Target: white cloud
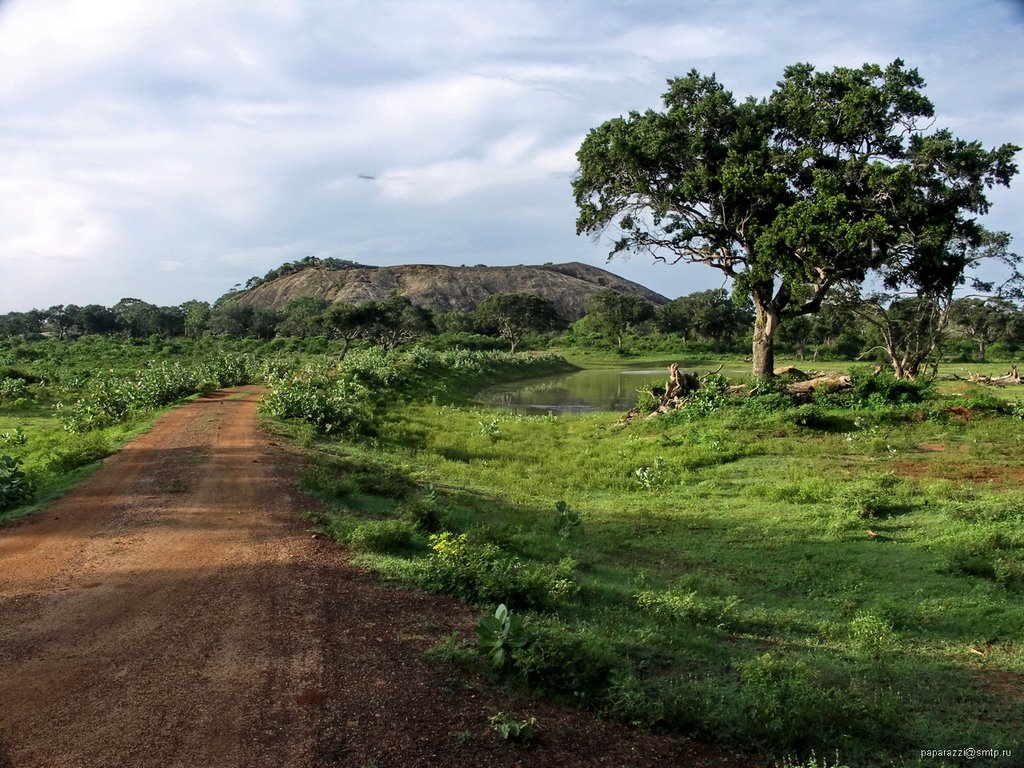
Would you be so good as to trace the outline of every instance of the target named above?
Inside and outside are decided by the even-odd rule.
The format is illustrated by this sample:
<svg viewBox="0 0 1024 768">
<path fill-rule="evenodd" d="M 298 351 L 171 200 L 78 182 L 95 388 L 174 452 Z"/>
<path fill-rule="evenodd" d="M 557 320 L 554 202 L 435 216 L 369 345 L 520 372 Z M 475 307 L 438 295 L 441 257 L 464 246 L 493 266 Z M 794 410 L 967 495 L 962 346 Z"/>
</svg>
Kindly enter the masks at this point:
<svg viewBox="0 0 1024 768">
<path fill-rule="evenodd" d="M 835 6 L 816 2 L 762 5 L 734 2 L 681 4 L 665 0 L 544 3 L 534 0 L 339 1 L 287 0 L 180 0 L 164 4 L 119 0 L 0 0 L 0 261 L 4 274 L 0 310 L 132 294 L 161 304 L 214 296 L 248 276 L 311 253 L 384 262 L 453 258 L 459 263 L 577 259 L 603 263 L 604 250 L 576 236 L 569 183 L 579 142 L 588 129 L 615 114 L 658 106 L 665 79 L 690 70 L 713 71 L 739 97 L 766 94 L 788 63 L 808 59 L 822 68 L 902 57 L 922 69 L 944 121 L 966 137 L 994 143 L 1019 139 L 1024 127 L 1024 59 L 1018 51 L 1020 26 L 997 0 L 967 9 L 951 2 Z M 1024 210 L 1019 190 L 993 196 L 999 212 Z M 640 258 L 612 265 L 635 276 L 650 268 Z"/>
</svg>

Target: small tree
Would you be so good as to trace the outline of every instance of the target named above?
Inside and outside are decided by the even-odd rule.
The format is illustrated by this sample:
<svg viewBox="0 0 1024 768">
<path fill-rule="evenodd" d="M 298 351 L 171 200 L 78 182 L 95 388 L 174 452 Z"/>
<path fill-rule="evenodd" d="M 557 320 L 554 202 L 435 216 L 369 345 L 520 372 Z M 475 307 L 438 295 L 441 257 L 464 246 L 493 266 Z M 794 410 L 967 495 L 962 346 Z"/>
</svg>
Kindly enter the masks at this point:
<svg viewBox="0 0 1024 768">
<path fill-rule="evenodd" d="M 477 306 L 476 313 L 477 322 L 480 327 L 496 333 L 510 343 L 510 351 L 514 353 L 519 343 L 530 333 L 542 333 L 553 328 L 558 322 L 559 318 L 554 302 L 536 295 L 525 293 L 496 293 L 488 297 Z"/>
<path fill-rule="evenodd" d="M 635 295 L 621 293 L 612 289 L 605 288 L 598 291 L 587 300 L 585 308 L 591 324 L 597 330 L 615 339 L 618 351 L 622 352 L 624 335 L 639 323 L 654 318 L 654 308 L 651 303 Z"/>
<path fill-rule="evenodd" d="M 945 245 L 946 253 L 940 261 L 912 249 L 907 250 L 901 260 L 891 262 L 877 277 L 876 289 L 865 294 L 859 286 L 845 286 L 841 303 L 873 329 L 879 337 L 877 348 L 885 352 L 896 378 L 915 379 L 926 365 L 935 364 L 950 323 L 957 291 L 965 285 L 988 298 L 1017 295 L 1024 280 L 1018 271 L 1020 257 L 1009 250 L 1010 236 L 1005 233 L 990 233 L 978 227 L 976 231 L 951 239 Z M 989 271 L 1001 265 L 1005 273 L 1003 282 L 999 286 L 978 277 L 978 270 L 984 265 Z"/>
<path fill-rule="evenodd" d="M 999 297 L 989 299 L 965 298 L 955 301 L 951 309 L 950 317 L 953 328 L 965 337 L 974 341 L 977 346 L 978 363 L 986 363 L 988 344 L 1007 336 L 1018 310 L 1011 302 Z"/>
<path fill-rule="evenodd" d="M 365 311 L 358 306 L 344 303 L 334 303 L 323 313 L 323 324 L 326 335 L 331 339 L 345 341 L 341 354 L 341 359 L 345 358 L 352 342 L 363 335 L 365 327 L 368 323 Z"/>
<path fill-rule="evenodd" d="M 749 328 L 753 319 L 750 310 L 737 305 L 724 289 L 714 289 L 693 293 L 679 298 L 656 309 L 656 315 L 659 328 L 663 331 L 681 333 L 684 337 L 694 336 L 714 344 L 716 351 L 720 351 L 723 345 L 730 345 L 733 339 Z"/>
<path fill-rule="evenodd" d="M 324 312 L 329 306 L 329 302 L 325 298 L 314 296 L 301 296 L 288 301 L 283 310 L 283 317 L 277 328 L 278 335 L 305 338 L 324 334 L 323 318 Z"/>
<path fill-rule="evenodd" d="M 359 312 L 356 318 L 362 329 L 361 335 L 379 345 L 386 351 L 434 331 L 433 319 L 429 310 L 412 304 L 408 298 L 396 294 L 383 301 L 371 300 L 358 306 Z"/>
</svg>

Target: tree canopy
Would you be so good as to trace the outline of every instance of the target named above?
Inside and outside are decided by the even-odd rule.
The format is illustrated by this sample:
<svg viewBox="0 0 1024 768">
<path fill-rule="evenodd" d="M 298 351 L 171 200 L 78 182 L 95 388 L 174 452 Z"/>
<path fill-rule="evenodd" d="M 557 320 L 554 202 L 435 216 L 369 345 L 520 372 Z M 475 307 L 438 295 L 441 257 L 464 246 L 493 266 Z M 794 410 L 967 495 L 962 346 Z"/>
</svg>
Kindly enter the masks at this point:
<svg viewBox="0 0 1024 768">
<path fill-rule="evenodd" d="M 476 307 L 476 318 L 479 326 L 488 331 L 494 331 L 510 343 L 510 351 L 514 353 L 518 345 L 527 334 L 544 332 L 552 328 L 560 320 L 553 301 L 533 294 L 525 293 L 496 293 L 487 297 Z"/>
<path fill-rule="evenodd" d="M 594 293 L 586 302 L 586 311 L 591 323 L 595 329 L 615 339 L 618 350 L 622 351 L 624 334 L 637 324 L 654 317 L 654 308 L 651 303 L 638 296 L 622 293 L 606 287 Z"/>
<path fill-rule="evenodd" d="M 577 153 L 580 169 L 572 185 L 579 210 L 577 233 L 614 233 L 611 255 L 626 252 L 650 253 L 657 260 L 707 264 L 731 278 L 736 293 L 751 299 L 754 306 L 753 367 L 755 375 L 771 375 L 774 364 L 773 337 L 782 319 L 817 312 L 830 289 L 838 284 L 859 285 L 874 270 L 892 284 L 912 272 L 947 284 L 961 279 L 965 265 L 948 246 L 953 239 L 979 243 L 982 231 L 974 217 L 989 210 L 985 191 L 996 184 L 1007 185 L 1017 170 L 1013 158 L 1019 147 L 1008 143 L 990 151 L 942 130 L 926 134 L 935 111 L 918 72 L 898 60 L 884 68 L 872 64 L 817 73 L 809 63 L 789 66 L 769 98 L 738 101 L 714 78 L 696 72 L 670 81 L 662 112 L 651 110 L 609 120 L 589 133 Z"/>
</svg>

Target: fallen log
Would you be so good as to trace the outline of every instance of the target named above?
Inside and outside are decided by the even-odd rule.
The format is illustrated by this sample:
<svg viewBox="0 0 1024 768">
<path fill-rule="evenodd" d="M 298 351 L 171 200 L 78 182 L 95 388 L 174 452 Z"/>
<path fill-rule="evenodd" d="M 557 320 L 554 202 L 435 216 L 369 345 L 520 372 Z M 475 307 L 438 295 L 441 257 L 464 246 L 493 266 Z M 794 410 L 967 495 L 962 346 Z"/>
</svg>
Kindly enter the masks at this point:
<svg viewBox="0 0 1024 768">
<path fill-rule="evenodd" d="M 795 382 L 787 385 L 787 391 L 796 398 L 803 398 L 810 397 L 814 391 L 823 388 L 830 390 L 843 390 L 852 386 L 852 379 L 850 375 L 836 372 L 831 372 L 805 381 Z"/>
</svg>

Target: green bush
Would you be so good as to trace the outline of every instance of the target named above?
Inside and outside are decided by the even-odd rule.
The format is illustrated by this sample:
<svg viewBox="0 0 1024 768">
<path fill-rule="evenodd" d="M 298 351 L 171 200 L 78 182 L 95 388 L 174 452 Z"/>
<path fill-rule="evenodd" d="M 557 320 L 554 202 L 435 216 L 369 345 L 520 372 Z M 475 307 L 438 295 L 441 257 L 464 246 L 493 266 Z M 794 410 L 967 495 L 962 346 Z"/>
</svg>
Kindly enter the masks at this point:
<svg viewBox="0 0 1024 768">
<path fill-rule="evenodd" d="M 872 612 L 860 612 L 850 623 L 849 627 L 852 645 L 857 652 L 867 657 L 878 660 L 888 657 L 897 652 L 900 648 L 899 638 L 888 620 Z"/>
<path fill-rule="evenodd" d="M 79 467 L 101 460 L 112 453 L 113 449 L 107 437 L 99 432 L 92 432 L 85 435 L 68 438 L 51 456 L 46 465 L 47 470 L 58 474 L 68 472 Z"/>
<path fill-rule="evenodd" d="M 579 591 L 573 575 L 577 564 L 570 558 L 565 558 L 556 566 L 524 562 L 511 556 L 495 543 L 474 543 L 468 535 L 445 532 L 430 536 L 431 553 L 424 577 L 425 585 L 468 602 L 479 603 L 503 603 L 511 607 L 523 608 L 547 606 Z"/>
<path fill-rule="evenodd" d="M 450 514 L 433 493 L 427 493 L 419 498 L 405 503 L 400 508 L 402 518 L 410 523 L 419 531 L 426 534 L 438 533 L 451 528 Z"/>
<path fill-rule="evenodd" d="M 512 671 L 528 689 L 539 694 L 592 707 L 599 707 L 609 688 L 613 671 L 626 663 L 602 638 L 588 628 L 569 629 L 551 620 L 533 622 L 533 641 L 527 646 L 512 651 Z"/>
<path fill-rule="evenodd" d="M 733 596 L 725 598 L 702 596 L 696 591 L 679 590 L 658 591 L 642 591 L 635 596 L 636 602 L 641 611 L 650 616 L 661 625 L 686 624 L 715 627 L 730 624 L 733 620 L 733 611 L 740 601 L 739 597 Z"/>
<path fill-rule="evenodd" d="M 896 378 L 890 371 L 883 371 L 876 373 L 864 368 L 858 368 L 851 371 L 851 395 L 857 400 L 863 402 L 893 404 L 920 403 L 935 391 L 933 381 L 921 381 Z"/>
<path fill-rule="evenodd" d="M 415 530 L 411 524 L 404 520 L 377 520 L 360 523 L 350 532 L 347 539 L 350 546 L 355 550 L 387 554 L 402 552 L 411 548 L 414 542 Z"/>
<path fill-rule="evenodd" d="M 23 462 L 21 458 L 12 457 L 3 453 L 0 457 L 0 511 L 5 511 L 26 502 L 31 498 L 34 491 L 33 484 L 21 468 Z"/>
<path fill-rule="evenodd" d="M 826 740 L 849 725 L 842 692 L 830 687 L 823 687 L 815 683 L 808 667 L 803 662 L 791 662 L 777 659 L 769 652 L 735 665 L 740 677 L 742 701 L 746 718 L 742 726 L 750 738 L 768 748 L 781 749 L 804 749 Z"/>
</svg>

